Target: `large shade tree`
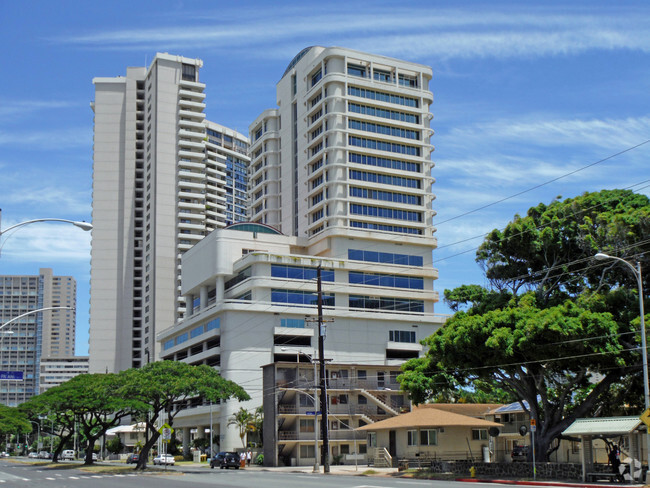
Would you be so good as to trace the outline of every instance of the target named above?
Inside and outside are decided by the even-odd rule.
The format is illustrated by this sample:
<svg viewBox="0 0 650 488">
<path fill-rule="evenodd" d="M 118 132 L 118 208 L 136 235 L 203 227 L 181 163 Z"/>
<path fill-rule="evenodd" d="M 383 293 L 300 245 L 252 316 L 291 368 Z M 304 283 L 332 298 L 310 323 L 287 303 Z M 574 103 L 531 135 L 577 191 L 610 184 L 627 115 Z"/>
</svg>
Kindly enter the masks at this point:
<svg viewBox="0 0 650 488">
<path fill-rule="evenodd" d="M 89 446 L 85 454 L 85 464 L 92 464 L 92 445 L 110 428 L 118 425 L 123 418 L 135 412 L 138 405 L 135 400 L 122 394 L 124 373 L 118 374 L 86 374 L 77 376 L 30 399 L 20 407 L 34 417 L 49 416 L 58 428 L 58 434 L 61 440 L 52 456 L 55 463 L 67 441 L 73 436 L 76 429 L 80 429 Z"/>
<path fill-rule="evenodd" d="M 438 331 L 424 342 L 429 348 L 425 358 L 408 361 L 400 380 L 417 403 L 460 387 L 499 388 L 514 395 L 537 421 L 536 450 L 539 460 L 545 460 L 557 446 L 563 430 L 576 418 L 613 410 L 612 400 L 621 401 L 621 397 L 608 392 L 628 393 L 625 401 L 641 405 L 641 389 L 626 389 L 624 385 L 637 383 L 642 368 L 639 345 L 638 299 L 635 279 L 622 268 L 594 262 L 592 258 L 598 250 L 627 259 L 646 259 L 641 254 L 650 250 L 647 238 L 650 234 L 650 202 L 646 197 L 627 191 L 616 190 L 585 194 L 579 197 L 531 208 L 525 217 L 517 217 L 503 230 L 491 231 L 477 252 L 477 262 L 482 266 L 491 285 L 489 289 L 471 285 L 445 291 L 446 300 L 457 313 Z"/>
<path fill-rule="evenodd" d="M 145 469 L 149 452 L 156 443 L 160 435 L 157 427 L 161 418 L 171 427 L 177 414 L 189 406 L 189 402 L 196 400 L 218 403 L 232 398 L 241 401 L 251 399 L 245 390 L 234 382 L 224 379 L 215 369 L 206 365 L 195 366 L 175 361 L 160 361 L 145 365 L 144 367 L 125 371 L 124 385 L 121 393 L 138 402 L 139 414 L 147 426 L 146 441 L 142 449 L 136 469 Z"/>
</svg>

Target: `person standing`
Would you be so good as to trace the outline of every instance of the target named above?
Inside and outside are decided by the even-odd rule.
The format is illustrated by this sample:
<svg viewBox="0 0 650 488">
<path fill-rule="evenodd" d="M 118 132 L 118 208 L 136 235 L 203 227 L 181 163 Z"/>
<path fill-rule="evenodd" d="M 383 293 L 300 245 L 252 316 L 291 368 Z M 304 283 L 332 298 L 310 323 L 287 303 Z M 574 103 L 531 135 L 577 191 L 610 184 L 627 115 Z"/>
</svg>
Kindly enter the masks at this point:
<svg viewBox="0 0 650 488">
<path fill-rule="evenodd" d="M 249 448 L 246 454 L 246 456 L 247 466 L 250 467 L 250 465 L 252 457 L 252 453 L 250 448 Z"/>
</svg>

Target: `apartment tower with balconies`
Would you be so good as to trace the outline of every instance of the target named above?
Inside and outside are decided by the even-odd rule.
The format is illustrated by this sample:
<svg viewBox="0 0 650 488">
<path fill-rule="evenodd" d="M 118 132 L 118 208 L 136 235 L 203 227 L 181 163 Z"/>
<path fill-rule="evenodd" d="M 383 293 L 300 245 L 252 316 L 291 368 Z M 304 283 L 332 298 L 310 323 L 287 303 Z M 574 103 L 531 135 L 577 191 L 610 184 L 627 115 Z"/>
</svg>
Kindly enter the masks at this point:
<svg viewBox="0 0 650 488">
<path fill-rule="evenodd" d="M 170 327 L 184 316 L 185 299 L 180 295 L 181 255 L 213 230 L 224 227 L 231 221 L 246 218 L 241 204 L 230 209 L 230 198 L 234 199 L 237 176 L 247 171 L 248 138 L 235 131 L 205 120 L 205 85 L 199 79 L 202 60 L 158 53 L 149 67 L 127 68 L 126 76 L 94 79 L 95 99 L 91 105 L 94 112 L 93 208 L 89 354 L 91 372 L 118 371 L 153 361 L 159 357 L 155 339 L 156 331 Z"/>
</svg>

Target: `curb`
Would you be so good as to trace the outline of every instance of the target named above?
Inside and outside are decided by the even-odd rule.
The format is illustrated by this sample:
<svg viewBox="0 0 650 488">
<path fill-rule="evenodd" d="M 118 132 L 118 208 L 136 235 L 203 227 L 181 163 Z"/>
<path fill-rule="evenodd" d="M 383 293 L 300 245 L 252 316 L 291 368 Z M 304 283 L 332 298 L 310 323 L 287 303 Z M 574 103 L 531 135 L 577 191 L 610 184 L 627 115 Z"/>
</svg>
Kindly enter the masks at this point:
<svg viewBox="0 0 650 488">
<path fill-rule="evenodd" d="M 495 483 L 509 485 L 522 485 L 535 486 L 558 487 L 585 488 L 621 487 L 622 486 L 633 488 L 643 487 L 643 484 L 618 484 L 596 483 L 566 482 L 540 481 L 527 481 L 503 479 L 489 479 L 467 478 L 458 478 L 454 480 L 458 482 L 483 483 Z"/>
</svg>

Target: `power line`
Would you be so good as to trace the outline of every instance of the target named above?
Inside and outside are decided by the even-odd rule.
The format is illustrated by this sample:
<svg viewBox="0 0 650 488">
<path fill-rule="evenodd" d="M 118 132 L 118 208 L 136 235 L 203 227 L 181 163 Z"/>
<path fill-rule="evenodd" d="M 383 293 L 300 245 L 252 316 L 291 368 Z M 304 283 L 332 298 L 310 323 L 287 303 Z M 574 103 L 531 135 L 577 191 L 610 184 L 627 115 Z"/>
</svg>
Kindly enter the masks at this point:
<svg viewBox="0 0 650 488">
<path fill-rule="evenodd" d="M 599 164 L 625 153 L 633 150 L 650 142 L 650 139 L 642 142 L 634 146 L 628 148 L 597 161 L 542 183 L 516 193 L 493 202 L 463 213 L 443 221 L 439 222 L 434 225 L 438 226 L 457 219 L 485 209 L 516 197 L 544 186 Z"/>
</svg>

